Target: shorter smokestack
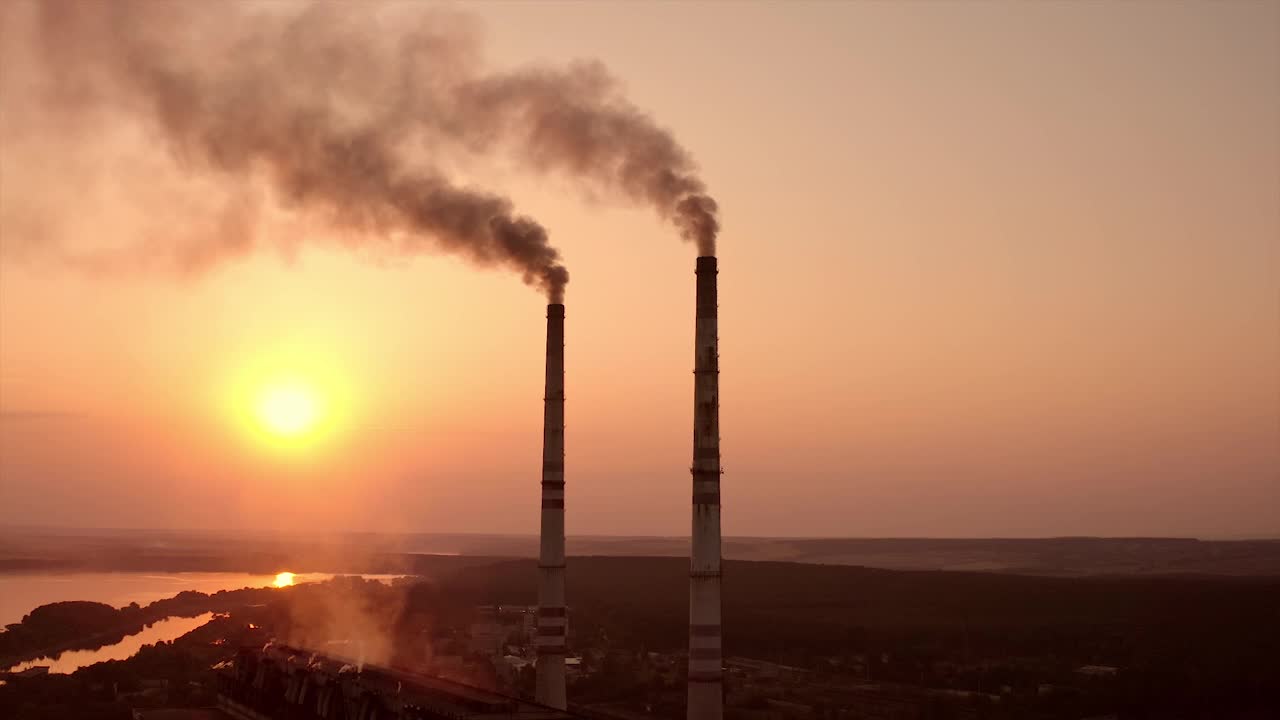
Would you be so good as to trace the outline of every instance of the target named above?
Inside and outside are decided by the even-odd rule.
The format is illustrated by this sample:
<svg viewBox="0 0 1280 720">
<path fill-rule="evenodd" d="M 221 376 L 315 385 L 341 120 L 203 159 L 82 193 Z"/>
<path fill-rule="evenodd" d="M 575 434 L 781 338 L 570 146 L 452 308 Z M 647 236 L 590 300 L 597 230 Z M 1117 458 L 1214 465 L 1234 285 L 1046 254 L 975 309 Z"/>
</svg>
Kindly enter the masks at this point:
<svg viewBox="0 0 1280 720">
<path fill-rule="evenodd" d="M 692 465 L 692 518 L 689 615 L 689 643 L 687 720 L 721 720 L 723 713 L 721 606 L 721 466 L 719 426 L 717 259 L 712 256 L 699 256 L 696 261 L 696 287 L 693 450 Z"/>
<path fill-rule="evenodd" d="M 541 491 L 541 526 L 539 568 L 539 601 L 535 644 L 537 652 L 535 697 L 539 703 L 561 709 L 567 709 L 565 664 L 567 625 L 567 611 L 565 598 L 564 453 L 564 304 L 548 304 L 544 414 L 544 446 Z"/>
</svg>

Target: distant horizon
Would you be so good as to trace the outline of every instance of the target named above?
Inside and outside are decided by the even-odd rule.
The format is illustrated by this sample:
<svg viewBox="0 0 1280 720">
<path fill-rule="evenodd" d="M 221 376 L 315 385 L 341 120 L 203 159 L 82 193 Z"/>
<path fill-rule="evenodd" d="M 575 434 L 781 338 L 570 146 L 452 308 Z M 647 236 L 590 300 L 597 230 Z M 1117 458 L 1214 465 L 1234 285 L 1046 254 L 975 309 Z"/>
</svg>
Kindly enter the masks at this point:
<svg viewBox="0 0 1280 720">
<path fill-rule="evenodd" d="M 281 529 L 258 527 L 238 527 L 194 526 L 188 527 L 148 526 L 109 527 L 38 524 L 0 523 L 0 533 L 14 531 L 44 531 L 73 532 L 77 534 L 110 533 L 177 533 L 242 534 L 292 536 L 328 536 L 361 535 L 394 537 L 415 536 L 453 536 L 483 538 L 538 538 L 537 532 L 431 531 L 398 531 L 349 529 L 329 530 Z M 930 540 L 934 541 L 967 540 L 1015 541 L 1020 540 L 1181 540 L 1208 541 L 1280 541 L 1280 531 L 1266 533 L 1219 535 L 1072 535 L 946 535 L 791 535 L 725 534 L 723 540 Z M 686 540 L 689 536 L 674 534 L 609 534 L 568 532 L 566 538 L 601 539 L 643 539 Z"/>
</svg>

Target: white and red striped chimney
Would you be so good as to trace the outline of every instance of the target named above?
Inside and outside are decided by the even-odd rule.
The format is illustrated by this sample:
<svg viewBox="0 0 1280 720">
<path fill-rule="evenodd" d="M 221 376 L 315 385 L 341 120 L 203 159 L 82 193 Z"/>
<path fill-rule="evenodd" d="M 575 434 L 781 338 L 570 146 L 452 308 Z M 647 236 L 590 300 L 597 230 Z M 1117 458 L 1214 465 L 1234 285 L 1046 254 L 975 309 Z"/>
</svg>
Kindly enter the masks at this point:
<svg viewBox="0 0 1280 720">
<path fill-rule="evenodd" d="M 564 325 L 565 309 L 563 304 L 549 304 L 547 316 L 546 373 L 544 407 L 544 436 L 541 490 L 541 516 L 538 605 L 535 645 L 537 652 L 535 697 L 537 702 L 563 710 L 567 708 L 565 666 L 567 623 L 565 592 L 564 394 Z"/>
<path fill-rule="evenodd" d="M 692 480 L 692 532 L 690 578 L 688 690 L 687 720 L 721 720 L 723 714 L 721 608 L 721 540 L 719 403 L 718 399 L 717 260 L 714 256 L 699 256 L 696 262 L 696 294 L 694 416 Z"/>
</svg>

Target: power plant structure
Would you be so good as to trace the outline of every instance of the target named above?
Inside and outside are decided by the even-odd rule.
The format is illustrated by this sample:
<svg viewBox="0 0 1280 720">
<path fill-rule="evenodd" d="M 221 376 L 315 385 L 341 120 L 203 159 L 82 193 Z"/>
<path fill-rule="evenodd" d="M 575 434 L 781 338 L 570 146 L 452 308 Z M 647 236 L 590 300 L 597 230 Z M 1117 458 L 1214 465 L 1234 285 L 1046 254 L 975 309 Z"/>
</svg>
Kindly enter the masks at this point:
<svg viewBox="0 0 1280 720">
<path fill-rule="evenodd" d="M 543 462 L 541 488 L 541 509 L 538 608 L 535 644 L 537 653 L 535 698 L 538 703 L 563 710 L 567 707 L 565 660 L 566 651 L 567 611 L 565 593 L 564 390 L 564 304 L 548 304 L 547 316 L 546 377 L 545 384 Z"/>
<path fill-rule="evenodd" d="M 721 463 L 719 434 L 717 260 L 715 256 L 699 256 L 696 261 L 696 291 L 693 452 L 692 465 L 692 525 L 690 579 L 687 720 L 721 720 L 723 712 L 721 609 L 721 512 L 720 497 Z"/>
<path fill-rule="evenodd" d="M 582 716 L 447 679 L 391 668 L 369 665 L 357 666 L 352 659 L 274 643 L 260 649 L 241 648 L 232 666 L 218 669 L 217 706 L 223 715 L 238 720 L 440 720 L 574 720 Z"/>
</svg>

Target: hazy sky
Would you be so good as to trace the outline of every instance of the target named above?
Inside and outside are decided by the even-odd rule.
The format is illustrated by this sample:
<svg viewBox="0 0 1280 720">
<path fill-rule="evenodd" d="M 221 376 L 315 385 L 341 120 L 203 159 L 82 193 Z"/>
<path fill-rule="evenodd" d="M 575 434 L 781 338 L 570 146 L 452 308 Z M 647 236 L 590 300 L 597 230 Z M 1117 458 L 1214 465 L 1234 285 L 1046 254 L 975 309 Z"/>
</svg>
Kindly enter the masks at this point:
<svg viewBox="0 0 1280 720">
<path fill-rule="evenodd" d="M 496 68 L 597 57 L 624 81 L 630 97 L 692 150 L 722 211 L 720 295 L 724 529 L 727 535 L 1239 535 L 1280 533 L 1280 5 L 1274 2 L 550 3 L 466 4 L 483 23 L 488 62 Z M 36 207 L 85 248 L 118 247 L 189 232 L 236 233 L 238 228 L 208 227 L 203 187 L 124 114 L 104 113 L 91 130 L 47 121 L 34 131 L 20 112 L 31 80 L 11 63 L 0 84 L 0 523 L 516 532 L 538 529 L 545 300 L 511 273 L 436 255 L 404 259 L 328 246 L 253 253 L 200 274 L 82 272 L 38 250 L 45 228 L 29 221 Z M 572 275 L 566 300 L 568 533 L 686 534 L 689 526 L 694 249 L 652 213 L 605 194 L 588 199 L 561 178 L 532 176 L 499 158 L 459 167 L 463 179 L 500 190 L 548 228 Z M 267 376 L 305 377 L 329 409 L 327 428 L 312 442 L 282 449 L 251 432 L 244 399 Z M 270 246 L 291 245 L 289 234 L 325 233 L 302 216 L 277 221 L 261 199 Z"/>
</svg>

